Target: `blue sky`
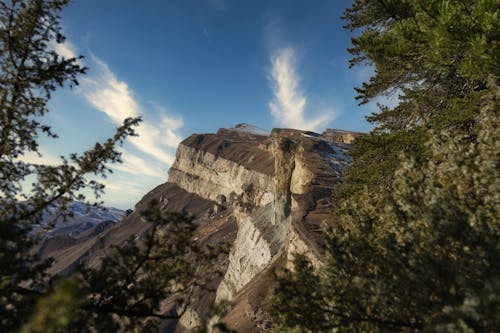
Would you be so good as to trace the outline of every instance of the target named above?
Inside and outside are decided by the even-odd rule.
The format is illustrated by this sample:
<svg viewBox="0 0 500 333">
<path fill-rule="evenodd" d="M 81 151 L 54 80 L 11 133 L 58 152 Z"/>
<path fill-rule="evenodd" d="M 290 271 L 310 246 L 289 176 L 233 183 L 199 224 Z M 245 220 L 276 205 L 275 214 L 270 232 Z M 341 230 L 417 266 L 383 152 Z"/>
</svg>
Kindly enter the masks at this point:
<svg viewBox="0 0 500 333">
<path fill-rule="evenodd" d="M 175 157 L 175 148 L 182 139 L 193 133 L 208 133 L 240 123 L 249 123 L 268 130 L 274 127 L 289 127 L 321 131 L 327 128 L 339 128 L 358 131 L 370 131 L 370 126 L 363 117 L 376 109 L 373 103 L 363 107 L 356 105 L 354 88 L 371 75 L 368 67 L 348 69 L 350 32 L 342 28 L 341 14 L 350 1 L 262 1 L 190 0 L 174 1 L 150 0 L 146 1 L 124 0 L 75 0 L 62 12 L 62 24 L 67 42 L 53 47 L 63 56 L 84 55 L 83 64 L 89 67 L 88 74 L 80 78 L 80 87 L 59 90 L 50 101 L 51 112 L 47 119 L 61 138 L 54 140 L 43 139 L 41 151 L 45 162 L 55 162 L 58 156 L 86 149 L 112 135 L 116 126 L 127 116 L 142 116 L 144 121 L 138 130 L 140 136 L 129 141 L 122 148 L 125 164 L 113 167 L 115 172 L 104 181 L 108 191 L 103 198 L 106 205 L 129 209 L 148 191 L 166 180 L 168 169 Z"/>
</svg>

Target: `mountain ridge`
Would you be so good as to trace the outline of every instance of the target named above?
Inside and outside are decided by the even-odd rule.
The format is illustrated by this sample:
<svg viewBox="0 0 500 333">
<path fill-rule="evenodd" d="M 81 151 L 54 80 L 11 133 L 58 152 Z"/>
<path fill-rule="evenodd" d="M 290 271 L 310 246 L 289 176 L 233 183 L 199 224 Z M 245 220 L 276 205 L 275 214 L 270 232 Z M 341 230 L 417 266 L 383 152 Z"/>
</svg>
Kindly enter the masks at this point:
<svg viewBox="0 0 500 333">
<path fill-rule="evenodd" d="M 135 206 L 135 210 L 118 224 L 112 225 L 97 236 L 62 249 L 56 259 L 55 272 L 68 272 L 78 262 L 85 262 L 92 267 L 98 265 L 108 246 L 123 243 L 128 237 L 141 237 L 151 226 L 141 221 L 140 213 L 154 199 L 163 211 L 181 212 L 192 216 L 198 227 L 196 241 L 214 246 L 229 244 L 231 249 L 228 255 L 216 264 L 223 274 L 209 282 L 215 289 L 200 296 L 196 302 L 192 303 L 177 323 L 170 322 L 162 332 L 186 332 L 202 324 L 202 319 L 209 314 L 209 303 L 225 301 L 230 303 L 227 313 L 219 319 L 238 332 L 266 332 L 271 324 L 265 320 L 262 300 L 272 281 L 272 268 L 289 267 L 296 253 L 303 253 L 316 265 L 320 265 L 324 243 L 321 225 L 331 218 L 332 193 L 349 161 L 347 153 L 351 145 L 344 142 L 356 134 L 345 130 L 334 138 L 330 135 L 290 129 L 274 129 L 270 132 L 265 132 L 250 125 L 240 124 L 233 128 L 221 128 L 216 133 L 194 134 L 179 143 L 175 161 L 169 171 L 167 182 L 158 186 L 143 197 Z M 169 304 L 163 311 L 171 311 L 173 304 Z"/>
</svg>

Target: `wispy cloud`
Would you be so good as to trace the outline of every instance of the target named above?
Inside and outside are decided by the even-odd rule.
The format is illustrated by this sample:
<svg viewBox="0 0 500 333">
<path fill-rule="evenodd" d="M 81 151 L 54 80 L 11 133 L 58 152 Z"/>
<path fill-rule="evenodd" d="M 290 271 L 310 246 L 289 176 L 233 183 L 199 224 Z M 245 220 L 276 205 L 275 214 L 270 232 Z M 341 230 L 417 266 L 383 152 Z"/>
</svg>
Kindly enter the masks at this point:
<svg viewBox="0 0 500 333">
<path fill-rule="evenodd" d="M 51 45 L 55 52 L 66 59 L 75 58 L 77 57 L 74 46 L 69 42 L 65 41 L 66 42 L 62 43 L 51 42 Z"/>
<path fill-rule="evenodd" d="M 126 193 L 130 195 L 131 194 L 140 195 L 138 194 L 143 194 L 143 189 L 136 184 L 138 183 L 119 181 L 121 182 L 112 182 L 105 180 L 99 179 L 101 180 L 97 180 L 104 185 L 105 185 L 106 190 L 113 192 Z"/>
<path fill-rule="evenodd" d="M 106 63 L 96 57 L 91 57 L 95 68 L 95 74 L 89 78 L 84 80 L 82 86 L 83 94 L 89 103 L 98 110 L 106 114 L 112 122 L 119 126 L 126 117 L 143 117 L 143 121 L 136 131 L 139 136 L 130 138 L 129 141 L 138 149 L 143 152 L 168 165 L 172 164 L 175 158 L 168 148 L 175 148 L 181 140 L 175 131 L 181 128 L 183 124 L 181 117 L 175 118 L 170 116 L 163 112 L 155 114 L 161 121 L 152 122 L 141 106 L 137 101 L 127 83 L 118 79 L 116 75 L 111 71 Z M 156 111 L 158 111 L 158 107 L 155 107 Z"/>
<path fill-rule="evenodd" d="M 41 148 L 39 148 L 39 154 L 36 153 L 32 151 L 29 151 L 25 153 L 21 156 L 18 158 L 25 163 L 55 166 L 62 164 L 62 162 L 61 158 L 47 153 Z"/>
<path fill-rule="evenodd" d="M 123 148 L 118 148 L 118 151 L 122 153 L 122 157 L 123 163 L 118 163 L 110 166 L 114 169 L 128 173 L 138 175 L 160 178 L 165 177 L 165 172 L 159 168 L 154 166 L 143 159 L 127 151 Z M 43 149 L 39 147 L 39 154 L 32 152 L 27 152 L 19 158 L 23 162 L 31 164 L 35 164 L 57 166 L 62 164 L 62 159 L 58 156 L 53 155 L 47 152 Z"/>
<path fill-rule="evenodd" d="M 100 111 L 104 112 L 114 123 L 119 124 L 127 117 L 136 117 L 141 116 L 142 112 L 131 91 L 126 83 L 117 79 L 116 75 L 111 71 L 106 63 L 93 56 L 91 59 L 95 66 L 93 69 L 94 75 L 83 79 L 83 91 L 86 98 L 90 104 Z"/>
<path fill-rule="evenodd" d="M 120 171 L 136 175 L 147 176 L 158 178 L 162 178 L 165 177 L 165 171 L 159 168 L 154 166 L 143 159 L 129 152 L 122 148 L 118 149 L 122 154 L 123 163 L 114 165 L 113 168 Z"/>
<path fill-rule="evenodd" d="M 138 136 L 130 137 L 128 141 L 139 151 L 166 165 L 171 165 L 175 159 L 173 150 L 177 147 L 181 139 L 177 132 L 183 125 L 183 119 L 179 116 L 172 116 L 164 107 L 150 102 L 151 112 L 145 112 L 143 106 L 139 103 L 132 90 L 126 82 L 119 79 L 104 61 L 91 54 L 86 65 L 91 67 L 91 72 L 86 76 L 80 79 L 81 85 L 78 91 L 94 108 L 102 112 L 116 125 L 121 125 L 124 119 L 128 117 L 143 117 L 142 121 L 136 130 Z M 161 178 L 165 177 L 165 171 L 151 165 L 156 165 L 134 154 L 129 150 L 121 149 L 124 163 L 113 166 L 114 169 L 133 174 Z M 71 42 L 67 42 L 53 45 L 54 50 L 63 57 L 70 58 L 78 56 Z"/>
<path fill-rule="evenodd" d="M 330 109 L 318 111 L 314 116 L 306 116 L 307 97 L 300 87 L 300 76 L 297 74 L 295 52 L 293 48 L 288 47 L 281 49 L 273 54 L 271 58 L 271 65 L 270 80 L 273 88 L 274 96 L 269 105 L 272 115 L 279 126 L 289 127 L 299 129 L 317 131 L 321 128 L 324 128 L 334 117 L 334 111 Z"/>
</svg>

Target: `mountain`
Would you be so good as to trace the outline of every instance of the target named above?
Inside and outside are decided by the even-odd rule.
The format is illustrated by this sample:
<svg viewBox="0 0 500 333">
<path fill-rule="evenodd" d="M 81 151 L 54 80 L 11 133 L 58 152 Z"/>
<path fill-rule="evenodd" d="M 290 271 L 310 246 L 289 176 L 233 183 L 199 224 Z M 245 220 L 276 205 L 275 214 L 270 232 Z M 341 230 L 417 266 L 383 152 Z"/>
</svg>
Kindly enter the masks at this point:
<svg viewBox="0 0 500 333">
<path fill-rule="evenodd" d="M 231 250 L 224 260 L 216 263 L 222 272 L 222 276 L 214 277 L 211 285 L 216 291 L 206 291 L 198 301 L 192 304 L 177 323 L 165 325 L 164 332 L 183 332 L 200 325 L 200 318 L 204 317 L 213 301 L 229 301 L 228 312 L 220 320 L 239 332 L 267 332 L 270 325 L 263 310 L 262 301 L 272 281 L 272 270 L 281 267 L 289 267 L 295 254 L 302 253 L 309 257 L 315 266 L 321 264 L 323 241 L 322 224 L 331 218 L 332 192 L 349 160 L 346 153 L 350 148 L 349 144 L 359 133 L 337 130 L 327 131 L 323 134 L 289 129 L 273 129 L 270 133 L 246 124 L 240 124 L 233 128 L 220 129 L 214 134 L 194 134 L 181 142 L 177 150 L 176 159 L 169 171 L 167 182 L 156 187 L 136 204 L 134 212 L 96 237 L 90 237 L 64 247 L 53 256 L 56 260 L 52 273 L 62 273 L 70 271 L 75 262 L 85 261 L 90 265 L 97 265 L 106 247 L 112 244 L 119 244 L 131 236 L 139 237 L 149 229 L 149 225 L 141 221 L 139 213 L 152 200 L 158 201 L 164 211 L 182 212 L 192 216 L 198 225 L 197 242 L 210 245 L 231 244 Z"/>
<path fill-rule="evenodd" d="M 76 238 L 84 237 L 85 233 L 93 230 L 103 223 L 115 223 L 121 220 L 126 213 L 122 210 L 114 208 L 98 207 L 81 202 L 74 201 L 67 204 L 68 215 L 65 221 L 61 214 L 62 212 L 59 203 L 51 203 L 42 213 L 40 223 L 33 226 L 33 233 L 39 234 L 42 238 L 47 239 L 62 235 L 67 235 Z"/>
<path fill-rule="evenodd" d="M 74 256 L 80 252 L 71 253 L 68 248 L 72 249 L 76 247 L 80 244 L 84 244 L 95 241 L 105 231 L 117 223 L 125 216 L 125 212 L 115 208 L 97 207 L 82 202 L 74 201 L 67 204 L 67 210 L 68 216 L 63 219 L 61 207 L 58 203 L 52 203 L 42 212 L 40 223 L 33 225 L 31 233 L 40 236 L 41 240 L 36 250 L 41 257 L 51 257 L 56 258 L 56 263 L 51 269 L 51 274 L 67 274 L 76 264 L 80 262 L 80 258 Z"/>
</svg>

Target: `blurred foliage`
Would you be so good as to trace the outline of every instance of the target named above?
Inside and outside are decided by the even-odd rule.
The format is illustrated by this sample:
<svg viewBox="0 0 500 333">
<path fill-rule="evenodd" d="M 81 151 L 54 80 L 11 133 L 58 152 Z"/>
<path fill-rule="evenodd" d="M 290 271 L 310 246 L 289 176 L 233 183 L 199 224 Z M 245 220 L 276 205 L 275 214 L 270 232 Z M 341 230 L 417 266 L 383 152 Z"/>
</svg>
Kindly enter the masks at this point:
<svg viewBox="0 0 500 333">
<path fill-rule="evenodd" d="M 500 162 L 499 103 L 500 95 L 499 2 L 495 0 L 440 1 L 436 0 L 357 0 L 345 13 L 348 28 L 358 32 L 353 42 L 351 65 L 367 64 L 373 66 L 375 74 L 357 90 L 362 104 L 387 94 L 399 94 L 399 104 L 394 107 L 381 106 L 379 112 L 367 118 L 376 125 L 372 132 L 356 141 L 352 152 L 353 162 L 334 198 L 337 203 L 332 220 L 326 228 L 329 245 L 324 266 L 316 272 L 298 256 L 296 269 L 281 276 L 270 298 L 269 308 L 278 327 L 302 331 L 393 332 L 410 331 L 455 332 L 492 332 L 500 328 L 500 220 Z"/>
<path fill-rule="evenodd" d="M 200 249 L 193 240 L 196 226 L 191 219 L 181 214 L 161 212 L 156 201 L 151 201 L 148 208 L 141 212 L 141 222 L 150 224 L 150 229 L 140 238 L 132 236 L 123 244 L 106 248 L 107 254 L 100 262 L 98 267 L 88 267 L 84 264 L 67 280 L 63 280 L 39 302 L 33 316 L 23 328 L 22 332 L 39 332 L 40 327 L 52 332 L 157 332 L 161 320 L 178 319 L 192 302 L 196 300 L 201 291 L 218 272 L 217 267 L 213 263 L 221 252 L 219 248 L 204 247 Z M 47 304 L 53 305 L 47 310 Z"/>
<path fill-rule="evenodd" d="M 32 250 L 38 240 L 30 234 L 31 226 L 39 221 L 41 212 L 52 203 L 57 201 L 63 208 L 63 212 L 67 214 L 66 205 L 72 200 L 84 200 L 81 190 L 88 187 L 98 195 L 102 193 L 103 185 L 88 179 L 88 175 L 105 175 L 110 171 L 105 163 L 120 162 L 120 153 L 114 148 L 128 136 L 134 134 L 132 127 L 138 123 L 139 119 L 127 119 L 112 138 L 103 143 L 96 143 L 94 148 L 80 154 L 74 154 L 62 159 L 60 165 L 52 166 L 25 162 L 24 156 L 30 153 L 39 155 L 38 136 L 43 134 L 53 138 L 57 137 L 47 124 L 42 123 L 43 117 L 48 111 L 47 104 L 52 93 L 59 87 L 78 84 L 77 75 L 85 73 L 87 69 L 75 58 L 67 59 L 57 54 L 53 49 L 55 44 L 64 42 L 59 23 L 59 12 L 68 1 L 59 0 L 45 1 L 28 1 L 12 0 L 0 2 L 0 206 L 0 331 L 10 331 L 20 326 L 32 311 L 37 299 L 48 286 L 46 272 L 51 260 L 41 261 Z M 34 181 L 30 190 L 28 181 Z"/>
<path fill-rule="evenodd" d="M 81 293 L 80 282 L 76 279 L 65 279 L 54 286 L 54 289 L 49 292 L 38 300 L 36 307 L 36 311 L 32 317 L 21 329 L 19 333 L 54 333 L 65 329 L 73 319 L 78 309 L 81 305 Z"/>
<path fill-rule="evenodd" d="M 98 199 L 105 187 L 95 179 L 111 173 L 109 163 L 121 163 L 121 154 L 117 149 L 129 135 L 135 135 L 133 128 L 141 119 L 126 119 L 111 138 L 82 153 L 61 157 L 60 165 L 46 165 L 27 162 L 26 154 L 39 154 L 39 135 L 57 136 L 43 120 L 48 111 L 47 104 L 52 94 L 58 87 L 78 85 L 77 76 L 87 72 L 80 58 L 66 58 L 54 52 L 55 46 L 65 40 L 61 32 L 59 13 L 70 0 L 0 0 L 0 262 L 0 332 L 45 332 L 156 332 L 160 320 L 179 317 L 205 286 L 206 281 L 214 276 L 217 266 L 212 264 L 222 250 L 206 246 L 198 249 L 193 240 L 195 226 L 192 219 L 181 215 L 162 212 L 154 202 L 141 212 L 133 212 L 139 220 L 149 226 L 149 230 L 143 235 L 106 249 L 106 255 L 96 267 L 86 267 L 84 262 L 70 278 L 50 277 L 47 272 L 52 260 L 42 260 L 37 256 L 35 247 L 39 240 L 31 231 L 32 226 L 40 222 L 41 213 L 52 203 L 59 203 L 64 217 L 68 216 L 67 204 L 74 200 L 84 201 L 83 189 L 91 189 Z"/>
</svg>

